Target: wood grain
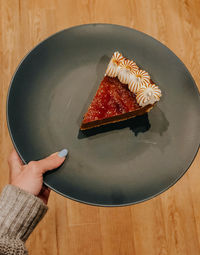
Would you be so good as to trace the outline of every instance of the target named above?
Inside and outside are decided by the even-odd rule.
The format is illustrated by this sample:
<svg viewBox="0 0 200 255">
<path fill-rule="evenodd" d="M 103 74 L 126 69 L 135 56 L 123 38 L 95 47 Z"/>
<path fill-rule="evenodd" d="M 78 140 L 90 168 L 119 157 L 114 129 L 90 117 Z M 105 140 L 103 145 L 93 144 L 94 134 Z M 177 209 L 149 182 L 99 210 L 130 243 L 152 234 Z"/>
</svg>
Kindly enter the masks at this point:
<svg viewBox="0 0 200 255">
<path fill-rule="evenodd" d="M 101 208 L 84 205 L 71 201 L 52 192 L 49 203 L 49 210 L 46 216 L 38 226 L 29 239 L 27 244 L 30 254 L 53 255 L 57 254 L 84 255 L 187 255 L 200 255 L 200 170 L 200 152 L 196 158 L 189 170 L 178 183 L 161 195 L 149 201 L 133 206 L 121 208 Z M 1 150 L 0 157 L 1 167 L 0 189 L 8 182 L 8 171 L 7 158 L 12 147 L 6 124 L 6 100 L 9 83 L 16 67 L 22 58 L 29 50 L 46 37 L 62 29 L 79 24 L 99 22 L 114 23 L 132 27 L 149 34 L 168 46 L 185 64 L 190 71 L 198 86 L 200 86 L 200 0 L 195 0 L 0 0 L 0 110 L 0 144 Z"/>
</svg>

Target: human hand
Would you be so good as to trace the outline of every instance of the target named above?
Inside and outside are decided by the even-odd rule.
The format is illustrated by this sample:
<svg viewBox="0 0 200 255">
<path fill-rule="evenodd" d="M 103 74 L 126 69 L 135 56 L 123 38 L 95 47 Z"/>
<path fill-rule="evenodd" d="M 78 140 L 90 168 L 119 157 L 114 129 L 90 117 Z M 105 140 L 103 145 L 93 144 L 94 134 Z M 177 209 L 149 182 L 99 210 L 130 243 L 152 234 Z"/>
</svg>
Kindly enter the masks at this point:
<svg viewBox="0 0 200 255">
<path fill-rule="evenodd" d="M 19 156 L 15 150 L 11 153 L 8 160 L 10 171 L 10 184 L 11 184 L 20 188 L 38 197 L 43 200 L 44 203 L 47 204 L 49 195 L 51 190 L 44 185 L 43 184 L 43 174 L 48 171 L 56 168 L 60 166 L 64 161 L 68 153 L 69 152 L 65 149 L 58 153 L 55 153 L 51 155 L 44 159 L 37 161 L 32 161 L 30 162 L 26 165 L 24 165 Z"/>
</svg>

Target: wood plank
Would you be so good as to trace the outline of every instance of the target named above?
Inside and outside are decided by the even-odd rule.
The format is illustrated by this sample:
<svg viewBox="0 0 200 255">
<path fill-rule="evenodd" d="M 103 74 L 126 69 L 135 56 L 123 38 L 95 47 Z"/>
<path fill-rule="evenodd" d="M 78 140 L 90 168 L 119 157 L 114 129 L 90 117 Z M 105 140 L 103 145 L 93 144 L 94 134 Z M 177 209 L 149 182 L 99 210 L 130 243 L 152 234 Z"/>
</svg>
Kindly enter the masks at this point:
<svg viewBox="0 0 200 255">
<path fill-rule="evenodd" d="M 0 38 L 1 46 L 1 68 L 0 72 L 1 84 L 0 88 L 1 92 L 1 97 L 0 101 L 1 106 L 0 129 L 0 146 L 2 152 L 0 156 L 2 173 L 1 178 L 0 185 L 1 189 L 9 179 L 7 160 L 7 158 L 12 148 L 10 138 L 8 132 L 6 120 L 6 102 L 8 89 L 10 81 L 17 64 L 19 60 L 18 50 L 19 46 L 19 29 L 18 14 L 19 16 L 18 7 L 18 1 L 16 0 L 12 1 L 8 0 L 9 1 L 2 1 L 1 3 L 0 26 L 1 24 L 0 30 L 1 40 Z M 16 8 L 16 12 L 12 11 Z"/>
<path fill-rule="evenodd" d="M 160 196 L 144 203 L 139 204 L 131 207 L 132 213 L 132 218 L 134 233 L 134 238 L 136 250 L 136 254 L 141 254 L 148 255 L 159 254 L 166 255 L 170 254 L 168 248 L 168 244 L 166 235 L 166 231 L 164 222 L 163 210 Z"/>
<path fill-rule="evenodd" d="M 80 207 L 80 203 L 73 201 L 69 200 L 67 201 L 68 209 L 68 217 L 70 226 L 76 225 L 80 225 L 96 223 L 98 224 L 99 222 L 99 208 L 97 207 L 87 205 L 83 204 Z"/>
<path fill-rule="evenodd" d="M 100 211 L 101 233 L 102 237 L 103 249 L 103 254 L 112 254 L 119 255 L 123 254 L 126 255 L 130 255 L 135 254 L 134 239 L 134 234 L 132 221 L 131 214 L 131 207 L 124 207 L 120 208 L 101 208 Z"/>
<path fill-rule="evenodd" d="M 190 188 L 188 184 L 188 179 L 186 174 L 177 184 L 162 196 L 162 206 L 166 232 L 169 249 L 169 253 L 172 254 L 175 252 L 175 254 L 196 254 L 200 253 L 199 241 L 198 240 L 197 229 L 192 201 L 190 198 L 191 196 L 191 192 Z"/>
<path fill-rule="evenodd" d="M 84 255 L 102 255 L 102 247 L 101 238 L 100 225 L 91 223 L 92 224 L 77 225 L 71 226 L 70 229 L 69 233 L 70 239 L 70 245 L 69 243 L 70 250 L 69 254 L 75 255 L 79 254 Z M 66 254 L 68 253 L 64 253 L 62 254 Z"/>
</svg>

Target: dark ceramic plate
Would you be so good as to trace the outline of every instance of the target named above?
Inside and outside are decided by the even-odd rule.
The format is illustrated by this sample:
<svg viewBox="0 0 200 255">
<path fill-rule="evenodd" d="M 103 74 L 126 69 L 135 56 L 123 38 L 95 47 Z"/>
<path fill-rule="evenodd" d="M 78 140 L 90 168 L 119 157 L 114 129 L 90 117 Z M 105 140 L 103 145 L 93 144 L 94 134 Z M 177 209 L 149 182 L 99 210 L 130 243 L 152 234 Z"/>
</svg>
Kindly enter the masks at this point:
<svg viewBox="0 0 200 255">
<path fill-rule="evenodd" d="M 42 158 L 63 148 L 69 148 L 69 155 L 63 166 L 57 171 L 49 172 L 44 179 L 45 184 L 60 194 L 72 199 L 93 205 L 116 206 L 132 204 L 146 200 L 159 194 L 174 184 L 187 170 L 194 158 L 199 146 L 200 114 L 200 106 L 199 93 L 194 81 L 184 64 L 166 47 L 158 41 L 147 35 L 132 29 L 120 26 L 105 24 L 91 24 L 71 28 L 57 33 L 41 43 L 26 56 L 19 66 L 12 80 L 8 96 L 7 109 L 7 116 L 9 131 L 15 147 L 25 163 Z M 91 101 L 104 75 L 106 67 L 112 54 L 116 50 L 120 51 L 125 57 L 133 58 L 140 67 L 149 72 L 154 82 L 159 85 L 163 93 L 162 99 L 149 114 L 121 124 L 117 124 L 83 133 L 79 131 L 82 117 Z"/>
</svg>

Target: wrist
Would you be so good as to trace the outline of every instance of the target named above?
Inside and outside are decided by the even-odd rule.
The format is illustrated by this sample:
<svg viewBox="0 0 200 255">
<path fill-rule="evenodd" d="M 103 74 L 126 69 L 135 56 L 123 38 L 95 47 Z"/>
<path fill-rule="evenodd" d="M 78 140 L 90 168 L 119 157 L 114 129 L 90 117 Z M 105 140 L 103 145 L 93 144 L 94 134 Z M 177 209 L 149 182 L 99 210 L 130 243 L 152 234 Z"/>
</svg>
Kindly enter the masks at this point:
<svg viewBox="0 0 200 255">
<path fill-rule="evenodd" d="M 17 237 L 23 241 L 25 241 L 33 230 L 37 224 L 42 218 L 45 214 L 48 208 L 42 201 L 42 200 L 31 194 L 23 190 L 16 186 L 12 185 L 7 185 L 3 190 L 0 199 L 0 224 L 1 226 L 0 231 L 0 235 L 3 236 L 7 235 L 13 237 Z"/>
</svg>

